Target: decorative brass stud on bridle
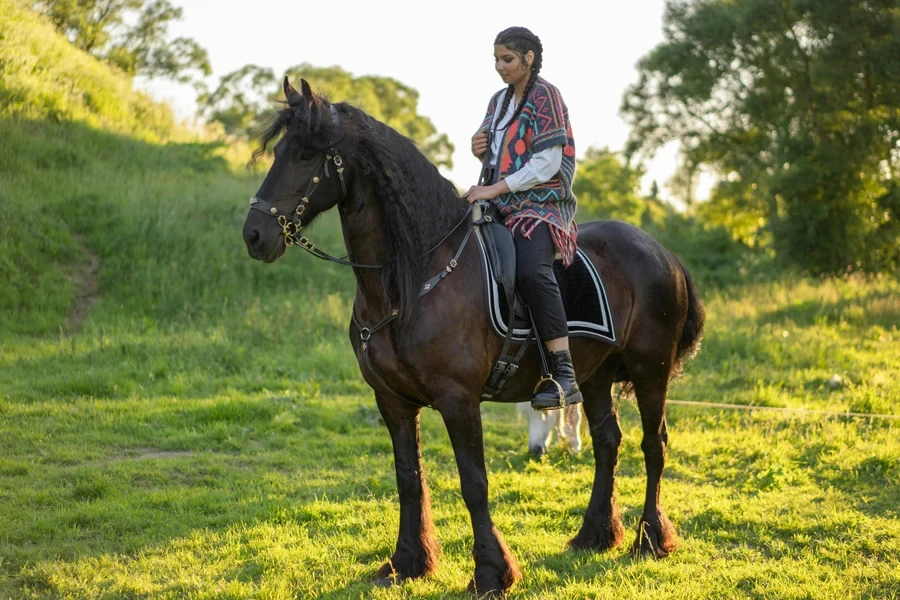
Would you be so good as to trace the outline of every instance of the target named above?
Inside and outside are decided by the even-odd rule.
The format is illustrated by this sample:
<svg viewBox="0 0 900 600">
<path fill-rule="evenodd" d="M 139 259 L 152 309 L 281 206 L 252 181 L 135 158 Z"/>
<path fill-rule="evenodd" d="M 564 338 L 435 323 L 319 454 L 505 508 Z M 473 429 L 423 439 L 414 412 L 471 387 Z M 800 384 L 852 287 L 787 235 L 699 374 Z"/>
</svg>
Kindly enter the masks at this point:
<svg viewBox="0 0 900 600">
<path fill-rule="evenodd" d="M 302 216 L 309 201 L 309 197 L 303 197 L 297 207 L 295 211 L 297 217 Z"/>
</svg>

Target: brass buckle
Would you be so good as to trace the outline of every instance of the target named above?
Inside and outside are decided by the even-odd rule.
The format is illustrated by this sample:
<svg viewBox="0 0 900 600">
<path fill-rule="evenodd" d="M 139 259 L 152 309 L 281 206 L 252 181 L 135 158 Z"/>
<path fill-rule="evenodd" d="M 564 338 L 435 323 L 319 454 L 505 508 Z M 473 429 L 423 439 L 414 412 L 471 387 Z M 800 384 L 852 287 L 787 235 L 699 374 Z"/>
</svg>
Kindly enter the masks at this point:
<svg viewBox="0 0 900 600">
<path fill-rule="evenodd" d="M 285 239 L 285 243 L 287 247 L 293 246 L 295 242 L 294 236 L 299 232 L 298 228 L 292 221 L 288 221 L 287 217 L 281 214 L 277 219 L 278 224 L 281 226 L 283 235 Z"/>
</svg>

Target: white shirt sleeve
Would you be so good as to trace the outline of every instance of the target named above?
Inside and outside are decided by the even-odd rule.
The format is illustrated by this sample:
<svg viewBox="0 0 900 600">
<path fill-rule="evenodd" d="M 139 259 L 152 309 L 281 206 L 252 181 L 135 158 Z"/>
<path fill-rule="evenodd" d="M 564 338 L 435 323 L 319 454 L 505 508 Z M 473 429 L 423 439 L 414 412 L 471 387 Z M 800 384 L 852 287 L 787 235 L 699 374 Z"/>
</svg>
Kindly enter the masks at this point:
<svg viewBox="0 0 900 600">
<path fill-rule="evenodd" d="M 495 132 L 492 140 L 491 149 L 491 166 L 496 168 L 501 145 L 504 140 L 505 134 L 509 126 L 508 122 L 514 113 L 516 106 L 512 100 L 503 116 L 499 116 L 495 113 L 492 123 L 491 128 Z M 497 130 L 498 124 L 504 123 L 507 125 L 503 129 Z M 495 110 L 499 111 L 499 107 Z"/>
<path fill-rule="evenodd" d="M 545 149 L 533 155 L 529 161 L 520 169 L 504 179 L 513 193 L 529 189 L 537 185 L 548 181 L 559 172 L 561 165 L 563 146 L 559 145 Z"/>
</svg>

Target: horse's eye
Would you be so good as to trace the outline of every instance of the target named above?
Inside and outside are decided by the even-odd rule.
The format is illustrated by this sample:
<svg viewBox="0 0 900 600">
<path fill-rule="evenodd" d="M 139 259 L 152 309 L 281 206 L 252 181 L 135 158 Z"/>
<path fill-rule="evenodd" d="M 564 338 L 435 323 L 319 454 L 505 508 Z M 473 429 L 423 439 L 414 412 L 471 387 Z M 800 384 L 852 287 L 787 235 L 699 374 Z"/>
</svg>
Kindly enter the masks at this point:
<svg viewBox="0 0 900 600">
<path fill-rule="evenodd" d="M 315 152 L 305 151 L 300 153 L 299 157 L 301 161 L 311 161 L 315 156 Z"/>
</svg>

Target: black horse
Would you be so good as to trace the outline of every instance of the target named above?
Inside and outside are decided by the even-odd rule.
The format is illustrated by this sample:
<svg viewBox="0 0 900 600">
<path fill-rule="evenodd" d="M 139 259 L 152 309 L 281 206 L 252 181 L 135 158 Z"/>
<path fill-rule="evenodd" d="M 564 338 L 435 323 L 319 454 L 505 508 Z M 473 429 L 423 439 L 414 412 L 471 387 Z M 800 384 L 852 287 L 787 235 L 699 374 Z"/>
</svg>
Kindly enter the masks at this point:
<svg viewBox="0 0 900 600">
<path fill-rule="evenodd" d="M 491 521 L 480 412 L 480 392 L 502 344 L 491 332 L 484 308 L 479 252 L 463 224 L 467 205 L 411 141 L 347 103 L 333 104 L 313 93 L 305 80 L 299 93 L 284 79 L 285 105 L 271 121 L 255 157 L 277 138 L 272 166 L 254 199 L 242 231 L 252 258 L 273 263 L 296 241 L 315 253 L 321 253 L 298 231 L 323 212 L 337 206 L 357 285 L 349 336 L 365 379 L 373 389 L 376 401 L 392 438 L 400 506 L 400 524 L 395 553 L 376 573 L 380 584 L 427 575 L 437 567 L 439 551 L 430 511 L 430 500 L 421 460 L 418 418 L 422 407 L 432 407 L 442 415 L 454 449 L 464 499 L 474 529 L 474 575 L 469 588 L 478 594 L 503 594 L 521 575 L 517 562 Z M 595 460 L 595 479 L 581 529 L 569 543 L 572 548 L 601 550 L 617 546 L 623 539 L 621 517 L 614 498 L 614 477 L 622 435 L 611 394 L 612 383 L 625 380 L 633 386 L 641 416 L 647 480 L 646 499 L 633 551 L 664 558 L 677 544 L 676 533 L 658 503 L 667 443 L 665 408 L 668 383 L 698 344 L 705 318 L 691 276 L 678 259 L 638 228 L 614 220 L 581 224 L 578 243 L 598 268 L 606 286 L 621 347 L 573 337 L 571 347 L 589 421 Z M 533 347 L 524 356 L 520 370 L 494 401 L 517 402 L 530 399 L 540 368 Z M 423 283 L 444 270 L 447 274 L 433 292 L 419 298 Z"/>
</svg>

